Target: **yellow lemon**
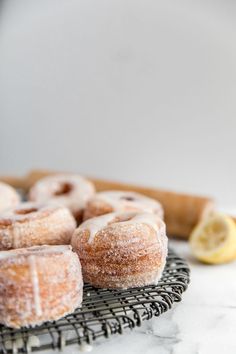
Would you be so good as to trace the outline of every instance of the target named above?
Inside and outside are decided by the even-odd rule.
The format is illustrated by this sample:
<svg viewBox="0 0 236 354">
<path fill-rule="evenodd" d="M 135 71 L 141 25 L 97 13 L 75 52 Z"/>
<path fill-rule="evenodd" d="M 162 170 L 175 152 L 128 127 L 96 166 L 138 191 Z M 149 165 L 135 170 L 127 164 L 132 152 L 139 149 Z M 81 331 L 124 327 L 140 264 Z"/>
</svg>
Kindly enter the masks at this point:
<svg viewBox="0 0 236 354">
<path fill-rule="evenodd" d="M 193 231 L 189 238 L 190 246 L 195 257 L 199 260 L 206 263 L 212 264 L 216 264 L 225 263 L 230 261 L 236 259 L 236 223 L 229 217 L 222 214 L 213 214 L 200 222 Z"/>
</svg>

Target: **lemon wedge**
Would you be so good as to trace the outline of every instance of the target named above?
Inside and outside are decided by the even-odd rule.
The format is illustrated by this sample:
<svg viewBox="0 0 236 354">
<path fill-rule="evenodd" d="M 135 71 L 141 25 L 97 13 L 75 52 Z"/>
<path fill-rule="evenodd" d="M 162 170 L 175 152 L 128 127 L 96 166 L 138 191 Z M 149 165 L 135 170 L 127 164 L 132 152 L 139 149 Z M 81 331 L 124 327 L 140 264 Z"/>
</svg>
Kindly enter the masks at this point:
<svg viewBox="0 0 236 354">
<path fill-rule="evenodd" d="M 221 214 L 213 214 L 200 222 L 195 228 L 190 236 L 189 243 L 190 241 L 190 246 L 195 257 L 199 260 L 206 263 L 213 264 L 217 264 L 229 262 L 236 259 L 236 223 L 229 217 L 225 215 Z"/>
</svg>

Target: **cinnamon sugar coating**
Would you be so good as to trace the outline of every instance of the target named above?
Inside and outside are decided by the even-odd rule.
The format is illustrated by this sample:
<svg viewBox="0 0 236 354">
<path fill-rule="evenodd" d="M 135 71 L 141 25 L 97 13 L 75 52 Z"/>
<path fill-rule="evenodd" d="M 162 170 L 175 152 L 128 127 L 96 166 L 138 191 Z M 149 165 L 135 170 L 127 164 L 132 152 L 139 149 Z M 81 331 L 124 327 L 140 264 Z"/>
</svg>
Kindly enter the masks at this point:
<svg viewBox="0 0 236 354">
<path fill-rule="evenodd" d="M 18 328 L 23 326 L 36 325 L 46 321 L 52 321 L 64 316 L 69 313 L 73 312 L 75 308 L 81 305 L 83 290 L 83 283 L 80 263 L 77 255 L 72 251 L 71 246 L 46 246 L 41 246 L 0 252 L 0 323 L 10 327 Z"/>
<path fill-rule="evenodd" d="M 16 190 L 6 183 L 0 182 L 0 212 L 2 212 L 7 209 L 15 206 L 20 203 L 20 197 Z"/>
<path fill-rule="evenodd" d="M 138 193 L 130 191 L 121 191 L 111 190 L 97 193 L 94 197 L 89 200 L 85 209 L 84 214 L 84 220 L 97 216 L 106 214 L 112 212 L 138 212 L 153 213 L 157 215 L 163 219 L 163 209 L 160 203 L 154 199 L 150 198 Z"/>
<path fill-rule="evenodd" d="M 97 287 L 112 288 L 125 288 L 156 284 L 160 278 L 165 265 L 167 254 L 167 240 L 164 222 L 156 214 L 140 213 L 112 213 L 93 218 L 86 221 L 77 228 L 72 237 L 72 247 L 78 253 L 82 266 L 84 280 Z"/>
<path fill-rule="evenodd" d="M 55 174 L 43 178 L 38 181 L 30 190 L 29 195 L 29 200 L 41 203 L 46 203 L 58 204 L 67 207 L 72 213 L 78 222 L 82 222 L 83 212 L 85 207 L 88 200 L 94 196 L 95 192 L 95 187 L 91 182 L 84 178 L 78 175 L 74 174 Z"/>
<path fill-rule="evenodd" d="M 35 203 L 31 203 L 22 203 L 0 215 L 0 250 L 5 250 L 47 244 L 52 245 L 69 244 L 72 235 L 76 227 L 76 222 L 68 209 L 60 206 L 42 205 Z"/>
</svg>

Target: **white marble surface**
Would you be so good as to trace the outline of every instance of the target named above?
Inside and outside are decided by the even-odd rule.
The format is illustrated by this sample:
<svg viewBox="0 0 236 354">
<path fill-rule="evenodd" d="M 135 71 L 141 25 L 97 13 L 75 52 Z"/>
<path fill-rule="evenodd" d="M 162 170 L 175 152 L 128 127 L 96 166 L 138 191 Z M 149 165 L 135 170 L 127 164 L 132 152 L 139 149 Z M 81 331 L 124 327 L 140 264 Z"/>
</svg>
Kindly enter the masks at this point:
<svg viewBox="0 0 236 354">
<path fill-rule="evenodd" d="M 236 269 L 236 262 L 224 265 L 216 266 L 209 266 L 198 263 L 191 257 L 187 242 L 177 241 L 172 241 L 171 245 L 179 254 L 187 259 L 191 268 L 191 282 L 188 289 L 183 295 L 183 299 L 181 303 L 175 305 L 173 309 L 159 317 L 143 323 L 142 327 L 136 329 L 131 332 L 128 329 L 123 336 L 118 335 L 93 346 L 92 353 L 97 354 L 118 354 L 122 353 L 137 354 L 217 354 L 236 354 L 236 336 L 235 332 L 236 324 L 236 283 L 235 279 Z M 65 354 L 73 354 L 81 352 L 79 347 L 67 347 L 64 351 Z"/>
</svg>

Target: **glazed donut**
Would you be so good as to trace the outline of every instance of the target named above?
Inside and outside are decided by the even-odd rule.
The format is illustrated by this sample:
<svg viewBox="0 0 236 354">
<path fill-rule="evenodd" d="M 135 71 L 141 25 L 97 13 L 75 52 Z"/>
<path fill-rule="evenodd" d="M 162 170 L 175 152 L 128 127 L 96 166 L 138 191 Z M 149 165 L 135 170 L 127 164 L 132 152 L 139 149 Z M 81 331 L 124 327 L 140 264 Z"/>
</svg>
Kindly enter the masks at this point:
<svg viewBox="0 0 236 354">
<path fill-rule="evenodd" d="M 91 182 L 84 178 L 78 175 L 70 174 L 58 174 L 45 177 L 39 180 L 30 190 L 29 195 L 29 199 L 36 202 L 43 203 L 47 202 L 60 204 L 70 209 L 70 210 L 78 222 L 82 222 L 83 210 L 88 200 L 94 195 L 95 191 L 95 187 Z"/>
<path fill-rule="evenodd" d="M 0 212 L 1 212 L 7 209 L 15 206 L 20 203 L 20 197 L 16 190 L 9 185 L 2 182 L 0 182 Z"/>
<path fill-rule="evenodd" d="M 19 328 L 19 327 L 39 324 L 45 321 L 52 321 L 64 316 L 69 313 L 73 312 L 75 308 L 81 305 L 83 292 L 83 283 L 80 262 L 76 254 L 72 251 L 71 246 L 49 246 L 45 245 L 41 246 L 0 252 L 0 323 L 10 327 Z"/>
<path fill-rule="evenodd" d="M 90 219 L 81 224 L 75 231 L 72 237 L 72 247 L 78 254 L 81 262 L 84 280 L 97 287 L 108 288 L 125 288 L 142 286 L 152 284 L 156 284 L 160 278 L 165 265 L 167 254 L 167 240 L 164 222 L 157 215 L 148 213 L 112 213 Z"/>
<path fill-rule="evenodd" d="M 26 202 L 20 204 L 16 207 L 8 210 L 0 215 L 0 250 L 4 250 L 20 248 L 46 244 L 52 245 L 69 244 L 73 233 L 76 227 L 76 223 L 72 215 L 68 209 L 60 206 L 48 205 L 41 205 L 39 204 Z"/>
<path fill-rule="evenodd" d="M 97 216 L 105 214 L 112 212 L 138 212 L 153 213 L 157 215 L 161 218 L 163 218 L 163 208 L 159 202 L 151 198 L 149 198 L 141 194 L 134 192 L 121 191 L 111 190 L 97 193 L 94 197 L 89 200 L 85 209 L 84 214 L 84 220 Z"/>
</svg>

